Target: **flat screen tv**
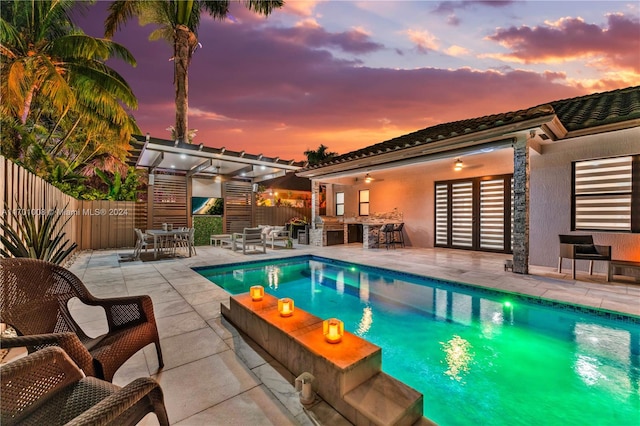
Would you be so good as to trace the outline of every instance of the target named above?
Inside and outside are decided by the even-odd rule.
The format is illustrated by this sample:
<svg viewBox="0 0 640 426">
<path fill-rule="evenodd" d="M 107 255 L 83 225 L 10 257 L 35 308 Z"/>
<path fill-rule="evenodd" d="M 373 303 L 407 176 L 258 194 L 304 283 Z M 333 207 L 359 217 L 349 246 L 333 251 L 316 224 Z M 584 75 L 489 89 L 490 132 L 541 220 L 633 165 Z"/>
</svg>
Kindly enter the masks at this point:
<svg viewBox="0 0 640 426">
<path fill-rule="evenodd" d="M 222 199 L 213 197 L 192 197 L 192 215 L 223 215 L 222 206 Z"/>
</svg>

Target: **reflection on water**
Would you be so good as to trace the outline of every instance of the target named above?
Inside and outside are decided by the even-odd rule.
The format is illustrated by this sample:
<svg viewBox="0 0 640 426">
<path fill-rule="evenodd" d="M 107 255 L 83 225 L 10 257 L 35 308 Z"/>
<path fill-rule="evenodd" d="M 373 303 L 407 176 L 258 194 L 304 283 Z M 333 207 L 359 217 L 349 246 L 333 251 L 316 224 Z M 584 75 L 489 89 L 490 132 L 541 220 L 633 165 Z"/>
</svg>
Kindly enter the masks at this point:
<svg viewBox="0 0 640 426">
<path fill-rule="evenodd" d="M 279 280 L 280 272 L 281 274 L 280 268 L 274 265 L 269 265 L 265 267 L 268 279 L 268 286 L 270 289 L 277 290 L 278 288 Z"/>
<path fill-rule="evenodd" d="M 357 336 L 363 337 L 368 332 L 372 325 L 373 321 L 373 309 L 369 306 L 363 307 L 362 317 L 354 334 L 359 335 Z"/>
<path fill-rule="evenodd" d="M 453 338 L 446 342 L 440 342 L 442 349 L 445 354 L 445 360 L 448 368 L 445 372 L 446 375 L 459 382 L 462 381 L 462 375 L 469 372 L 470 364 L 473 359 L 473 354 L 471 351 L 472 346 L 468 341 L 456 335 Z"/>
</svg>

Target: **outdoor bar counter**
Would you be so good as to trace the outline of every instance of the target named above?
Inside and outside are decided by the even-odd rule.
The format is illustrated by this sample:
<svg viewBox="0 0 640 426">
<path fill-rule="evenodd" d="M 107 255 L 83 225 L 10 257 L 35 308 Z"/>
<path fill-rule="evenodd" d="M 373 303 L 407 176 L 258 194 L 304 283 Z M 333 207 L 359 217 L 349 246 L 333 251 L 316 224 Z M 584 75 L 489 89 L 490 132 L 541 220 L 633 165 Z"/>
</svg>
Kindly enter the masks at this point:
<svg viewBox="0 0 640 426">
<path fill-rule="evenodd" d="M 379 248 L 379 233 L 381 228 L 386 224 L 398 224 L 402 222 L 402 214 L 397 212 L 390 212 L 373 216 L 363 216 L 343 217 L 325 216 L 319 217 L 316 221 L 316 229 L 311 231 L 312 238 L 311 244 L 321 246 L 325 246 L 337 244 L 347 244 L 357 242 L 362 242 L 364 249 Z M 331 235 L 337 233 L 342 235 Z"/>
</svg>

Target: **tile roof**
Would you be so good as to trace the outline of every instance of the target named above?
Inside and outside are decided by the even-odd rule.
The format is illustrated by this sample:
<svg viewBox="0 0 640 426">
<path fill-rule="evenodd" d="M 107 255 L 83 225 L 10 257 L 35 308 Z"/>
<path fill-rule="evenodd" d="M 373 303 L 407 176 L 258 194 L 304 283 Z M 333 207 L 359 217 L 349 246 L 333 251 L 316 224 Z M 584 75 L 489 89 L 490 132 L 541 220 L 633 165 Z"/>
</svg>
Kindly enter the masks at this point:
<svg viewBox="0 0 640 426">
<path fill-rule="evenodd" d="M 636 86 L 612 91 L 556 101 L 536 106 L 528 109 L 491 115 L 487 116 L 440 124 L 401 136 L 335 157 L 329 161 L 316 165 L 307 167 L 306 170 L 347 162 L 361 158 L 384 154 L 390 152 L 409 148 L 418 145 L 423 145 L 464 135 L 515 124 L 521 121 L 529 120 L 555 114 L 569 132 L 633 119 L 640 118 L 640 86 Z"/>
<path fill-rule="evenodd" d="M 550 103 L 560 120 L 568 131 L 574 131 L 633 119 L 640 118 L 640 86 L 636 86 L 602 93 L 598 93 L 575 98 L 556 101 Z"/>
</svg>

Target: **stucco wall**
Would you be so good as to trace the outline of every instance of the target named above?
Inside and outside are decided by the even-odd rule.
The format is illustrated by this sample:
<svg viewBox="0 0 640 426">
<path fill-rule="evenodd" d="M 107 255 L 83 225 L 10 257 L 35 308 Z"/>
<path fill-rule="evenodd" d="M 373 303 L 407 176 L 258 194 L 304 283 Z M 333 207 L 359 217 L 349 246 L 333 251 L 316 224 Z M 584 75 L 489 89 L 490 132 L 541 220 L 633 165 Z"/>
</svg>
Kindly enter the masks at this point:
<svg viewBox="0 0 640 426">
<path fill-rule="evenodd" d="M 376 171 L 369 173 L 375 180 L 368 185 L 361 181 L 355 182 L 354 177 L 343 181 L 344 185 L 336 184 L 332 187 L 334 192 L 345 191 L 345 217 L 356 216 L 358 211 L 358 191 L 362 189 L 370 189 L 370 213 L 389 212 L 396 208 L 402 213 L 405 224 L 405 242 L 410 246 L 430 248 L 434 246 L 434 182 L 480 176 L 513 173 L 513 149 L 505 149 L 495 152 L 463 157 L 464 167 L 460 172 L 453 171 L 454 159 L 441 160 L 419 165 L 412 165 L 390 171 Z M 336 200 L 332 197 L 328 200 Z"/>
<path fill-rule="evenodd" d="M 558 235 L 571 233 L 571 161 L 626 155 L 633 153 L 640 153 L 640 128 L 579 138 L 544 146 L 542 155 L 531 153 L 531 178 L 530 185 L 531 197 L 530 220 L 530 261 L 531 265 L 557 266 L 559 248 L 558 243 Z M 603 232 L 593 234 L 595 243 L 612 246 L 612 254 L 615 259 L 640 261 L 640 234 Z M 594 271 L 604 272 L 606 267 L 605 262 L 594 262 Z M 577 270 L 587 270 L 588 261 L 577 261 Z M 569 261 L 565 260 L 564 266 L 569 267 Z"/>
</svg>

